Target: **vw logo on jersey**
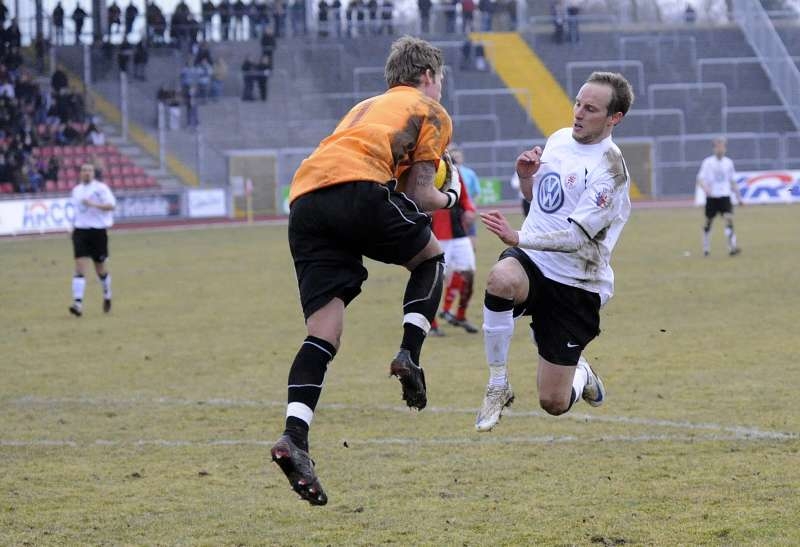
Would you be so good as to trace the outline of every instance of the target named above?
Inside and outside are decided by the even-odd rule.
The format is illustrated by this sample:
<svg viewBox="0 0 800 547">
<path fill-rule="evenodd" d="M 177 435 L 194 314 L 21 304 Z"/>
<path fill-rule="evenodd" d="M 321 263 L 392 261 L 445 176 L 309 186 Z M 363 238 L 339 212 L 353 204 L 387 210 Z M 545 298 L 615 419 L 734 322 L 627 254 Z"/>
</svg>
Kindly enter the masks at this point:
<svg viewBox="0 0 800 547">
<path fill-rule="evenodd" d="M 543 176 L 538 182 L 538 187 L 537 196 L 538 204 L 541 210 L 546 213 L 552 213 L 560 209 L 564 202 L 564 193 L 561 184 L 559 174 L 550 172 Z"/>
</svg>

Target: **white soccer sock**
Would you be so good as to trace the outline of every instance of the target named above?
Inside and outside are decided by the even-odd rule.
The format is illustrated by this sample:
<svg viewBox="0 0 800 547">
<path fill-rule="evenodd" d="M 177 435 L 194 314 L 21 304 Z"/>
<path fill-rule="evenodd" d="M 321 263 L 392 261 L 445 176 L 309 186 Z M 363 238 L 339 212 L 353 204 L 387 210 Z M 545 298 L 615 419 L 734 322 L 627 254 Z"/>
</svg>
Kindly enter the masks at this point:
<svg viewBox="0 0 800 547">
<path fill-rule="evenodd" d="M 505 386 L 508 382 L 507 357 L 514 330 L 513 310 L 498 312 L 490 310 L 484 305 L 484 321 L 483 326 L 485 353 L 490 372 L 489 386 Z"/>
<path fill-rule="evenodd" d="M 104 298 L 110 300 L 112 296 L 111 285 L 111 274 L 107 272 L 105 278 L 98 276 L 99 279 L 102 285 L 103 290 Z"/>
<path fill-rule="evenodd" d="M 703 251 L 707 253 L 711 252 L 710 251 L 711 239 L 711 235 L 710 231 L 704 231 L 703 234 Z"/>
<path fill-rule="evenodd" d="M 84 277 L 75 275 L 72 279 L 72 293 L 74 301 L 82 301 L 84 294 L 86 281 Z"/>
<path fill-rule="evenodd" d="M 584 388 L 588 381 L 588 373 L 587 369 L 580 365 L 581 360 L 586 363 L 585 357 L 581 356 L 573 378 L 572 386 L 576 396 L 575 403 L 581 398 Z"/>
<path fill-rule="evenodd" d="M 730 227 L 725 227 L 725 234 L 728 240 L 729 250 L 732 250 L 736 248 L 736 238 L 734 230 Z"/>
</svg>

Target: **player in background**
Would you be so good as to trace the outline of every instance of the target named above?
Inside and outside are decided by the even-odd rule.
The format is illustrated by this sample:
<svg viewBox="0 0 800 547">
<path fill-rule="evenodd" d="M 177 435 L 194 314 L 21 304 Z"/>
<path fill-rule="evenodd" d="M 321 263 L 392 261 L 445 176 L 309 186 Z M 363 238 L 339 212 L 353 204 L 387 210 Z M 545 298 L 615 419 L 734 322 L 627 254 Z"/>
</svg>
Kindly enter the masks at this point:
<svg viewBox="0 0 800 547">
<path fill-rule="evenodd" d="M 451 146 L 449 151 L 462 179 L 463 184 L 462 188 L 467 191 L 473 205 L 472 211 L 467 211 L 464 217 L 464 223 L 466 230 L 466 234 L 470 239 L 473 251 L 472 267 L 467 276 L 463 277 L 460 271 L 449 268 L 450 260 L 445 249 L 446 261 L 450 274 L 445 284 L 443 308 L 439 315 L 440 318 L 447 321 L 452 325 L 464 328 L 467 332 L 474 333 L 478 330 L 466 320 L 466 311 L 473 293 L 473 287 L 475 272 L 475 265 L 474 254 L 476 250 L 477 231 L 476 227 L 474 206 L 480 194 L 480 182 L 476 172 L 472 169 L 464 165 L 464 157 L 463 152 L 459 147 Z M 459 301 L 457 314 L 453 315 L 450 310 L 457 297 Z M 434 230 L 436 233 L 436 221 L 434 217 Z"/>
<path fill-rule="evenodd" d="M 469 235 L 469 227 L 475 225 L 476 209 L 471 199 L 462 175 L 460 176 L 461 196 L 457 205 L 451 209 L 434 211 L 432 215 L 432 228 L 444 251 L 445 263 L 445 285 L 448 289 L 444 296 L 443 310 L 438 316 L 453 325 L 463 328 L 469 333 L 477 333 L 478 329 L 466 319 L 466 310 L 472 294 L 476 264 L 475 254 L 472 240 Z M 434 318 L 429 335 L 444 336 Z M 453 315 L 450 310 L 456 296 L 460 296 L 457 314 Z M 456 276 L 459 280 L 457 285 L 452 282 Z M 455 286 L 456 290 L 451 289 Z"/>
<path fill-rule="evenodd" d="M 538 349 L 537 383 L 540 406 L 551 415 L 564 414 L 580 397 L 595 407 L 603 403 L 606 394 L 603 383 L 582 354 L 589 342 L 599 334 L 599 309 L 612 297 L 614 278 L 609 259 L 630 213 L 629 174 L 620 150 L 612 140 L 613 128 L 620 123 L 633 102 L 633 91 L 628 81 L 620 74 L 594 71 L 581 87 L 573 105 L 573 126 L 555 132 L 547 141 L 544 150 L 537 146 L 520 154 L 515 164 L 523 195 L 532 203 L 521 231 L 514 230 L 502 214 L 495 210 L 480 215 L 485 226 L 509 246 L 489 273 L 484 303 L 484 341 L 490 376 L 484 400 L 476 420 L 477 431 L 488 431 L 496 425 L 504 408 L 515 399 L 508 377 L 507 359 L 516 317 L 527 315 L 531 317 L 532 334 Z"/>
<path fill-rule="evenodd" d="M 271 450 L 271 456 L 285 474 L 294 490 L 313 506 L 328 503 L 308 452 L 308 435 L 329 362 L 335 357 L 340 345 L 346 307 L 359 293 L 368 273 L 363 264 L 363 256 L 385 263 L 403 265 L 410 273 L 403 299 L 403 331 L 399 353 L 390 363 L 389 373 L 399 378 L 407 406 L 421 410 L 427 403 L 425 379 L 420 362 L 420 351 L 440 302 L 444 269 L 443 252 L 430 227 L 430 216 L 425 212 L 455 206 L 461 189 L 451 164 L 447 181 L 440 191 L 434 185 L 438 163 L 442 158 L 452 136 L 452 119 L 440 103 L 445 64 L 441 50 L 420 39 L 404 36 L 393 43 L 384 68 L 388 91 L 356 104 L 297 170 L 290 187 L 289 243 L 297 275 L 301 303 L 308 333 L 291 366 L 288 379 L 288 400 L 284 432 Z M 404 183 L 395 183 L 402 171 Z"/>
<path fill-rule="evenodd" d="M 723 136 L 712 139 L 713 154 L 705 158 L 702 163 L 697 176 L 697 184 L 705 194 L 706 198 L 705 209 L 705 223 L 703 227 L 703 250 L 704 256 L 709 256 L 711 248 L 711 228 L 713 220 L 717 214 L 721 215 L 725 222 L 725 234 L 727 238 L 729 255 L 734 256 L 740 253 L 741 249 L 737 245 L 736 236 L 733 225 L 733 207 L 731 199 L 732 194 L 736 196 L 739 204 L 744 205 L 736 180 L 735 168 L 732 160 L 726 156 L 727 142 Z"/>
<path fill-rule="evenodd" d="M 109 256 L 107 231 L 113 224 L 113 211 L 116 205 L 115 197 L 107 185 L 95 179 L 95 167 L 88 163 L 81 166 L 78 184 L 73 188 L 71 198 L 74 214 L 71 233 L 75 262 L 75 272 L 72 282 L 73 302 L 68 311 L 78 318 L 83 314 L 83 301 L 86 281 L 85 277 L 89 267 L 90 260 L 94 263 L 94 267 L 103 289 L 103 312 L 108 313 L 111 309 L 112 298 L 111 285 L 111 275 L 108 269 L 107 260 Z"/>
</svg>

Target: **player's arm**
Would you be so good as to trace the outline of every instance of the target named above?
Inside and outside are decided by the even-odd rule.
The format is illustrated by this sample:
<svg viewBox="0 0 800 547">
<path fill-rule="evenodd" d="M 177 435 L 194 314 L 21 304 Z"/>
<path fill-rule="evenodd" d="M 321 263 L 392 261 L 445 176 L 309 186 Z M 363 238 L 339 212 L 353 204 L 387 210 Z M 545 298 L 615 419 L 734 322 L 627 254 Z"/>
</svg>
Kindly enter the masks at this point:
<svg viewBox="0 0 800 547">
<path fill-rule="evenodd" d="M 419 208 L 427 212 L 445 208 L 448 202 L 447 197 L 434 186 L 434 180 L 436 172 L 435 161 L 421 161 L 413 163 L 409 170 L 408 176 L 404 190 L 405 194 L 416 203 Z"/>
<path fill-rule="evenodd" d="M 532 189 L 534 180 L 534 176 L 538 171 L 541 164 L 542 149 L 538 145 L 533 148 L 525 151 L 520 154 L 516 161 L 516 172 L 519 179 L 519 188 L 526 200 L 532 201 Z"/>
<path fill-rule="evenodd" d="M 495 210 L 480 214 L 481 220 L 488 230 L 498 236 L 506 245 L 534 250 L 560 252 L 576 252 L 590 241 L 584 231 L 575 223 L 571 223 L 568 229 L 538 234 L 533 234 L 521 231 L 517 231 L 512 228 L 503 214 Z"/>
<path fill-rule="evenodd" d="M 743 198 L 738 184 L 736 180 L 735 173 L 730 180 L 730 186 L 733 193 L 736 197 L 740 206 L 743 206 L 744 204 Z"/>
<path fill-rule="evenodd" d="M 697 186 L 701 188 L 704 193 L 705 193 L 707 197 L 710 193 L 710 185 L 706 181 L 706 162 L 704 161 L 698 173 L 696 178 L 696 182 Z"/>
</svg>

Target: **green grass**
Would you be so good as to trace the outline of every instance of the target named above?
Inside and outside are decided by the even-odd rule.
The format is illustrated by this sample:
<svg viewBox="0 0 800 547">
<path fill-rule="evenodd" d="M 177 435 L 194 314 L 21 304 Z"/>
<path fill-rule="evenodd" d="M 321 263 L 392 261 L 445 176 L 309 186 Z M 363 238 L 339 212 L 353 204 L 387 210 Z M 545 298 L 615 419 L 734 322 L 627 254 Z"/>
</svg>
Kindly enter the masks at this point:
<svg viewBox="0 0 800 547">
<path fill-rule="evenodd" d="M 800 252 L 800 209 L 784 205 L 737 209 L 736 224 L 743 255 L 727 257 L 720 221 L 715 225 L 713 254 L 699 256 L 701 213 L 698 209 L 635 210 L 614 256 L 618 293 L 602 313 L 602 334 L 586 352 L 606 380 L 610 398 L 599 410 L 580 404 L 558 419 L 539 412 L 535 390 L 535 355 L 525 322 L 518 322 L 509 365 L 517 401 L 493 433 L 477 434 L 472 425 L 487 377 L 481 337 L 445 327 L 448 337 L 428 341 L 422 354 L 429 386 L 429 408 L 419 414 L 403 408 L 398 382 L 386 375 L 399 341 L 404 270 L 373 263 L 363 293 L 348 310 L 342 348 L 331 366 L 312 429 L 312 454 L 331 501 L 322 509 L 298 501 L 275 465 L 268 461 L 268 448 L 282 431 L 288 368 L 305 333 L 284 227 L 265 226 L 111 234 L 114 310 L 104 317 L 99 282 L 89 278 L 83 319 L 69 316 L 71 249 L 66 236 L 0 241 L 0 413 L 0 545 L 795 545 L 800 543 L 800 414 L 797 409 L 800 291 L 796 290 Z M 502 246 L 484 230 L 479 237 L 477 296 L 469 316 L 478 324 L 485 277 Z"/>
</svg>

